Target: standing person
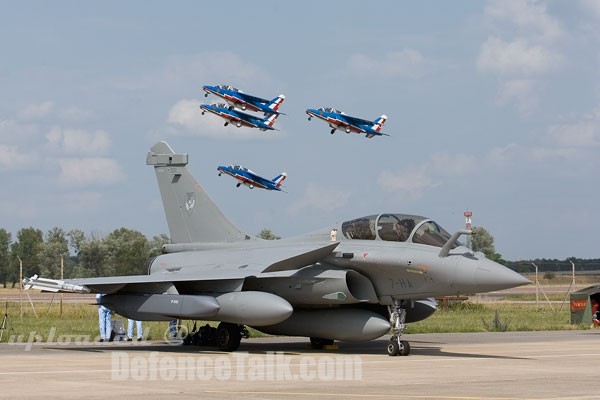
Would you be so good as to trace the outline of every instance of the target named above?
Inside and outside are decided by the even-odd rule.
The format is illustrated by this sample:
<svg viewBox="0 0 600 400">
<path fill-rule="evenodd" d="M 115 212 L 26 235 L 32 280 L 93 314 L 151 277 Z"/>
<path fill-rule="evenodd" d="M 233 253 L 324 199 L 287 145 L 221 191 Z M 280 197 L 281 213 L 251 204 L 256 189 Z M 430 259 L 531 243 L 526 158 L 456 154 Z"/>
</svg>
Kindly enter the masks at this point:
<svg viewBox="0 0 600 400">
<path fill-rule="evenodd" d="M 142 321 L 135 321 L 131 319 L 128 319 L 127 334 L 127 341 L 132 341 L 133 339 L 134 322 L 135 322 L 137 334 L 137 341 L 142 341 L 143 334 L 142 327 Z"/>
<path fill-rule="evenodd" d="M 108 341 L 112 341 L 111 335 L 112 333 L 111 315 L 111 311 L 103 305 L 101 303 L 101 299 L 103 294 L 98 293 L 96 296 L 96 300 L 98 304 L 99 323 L 100 337 L 100 342 Z"/>
</svg>

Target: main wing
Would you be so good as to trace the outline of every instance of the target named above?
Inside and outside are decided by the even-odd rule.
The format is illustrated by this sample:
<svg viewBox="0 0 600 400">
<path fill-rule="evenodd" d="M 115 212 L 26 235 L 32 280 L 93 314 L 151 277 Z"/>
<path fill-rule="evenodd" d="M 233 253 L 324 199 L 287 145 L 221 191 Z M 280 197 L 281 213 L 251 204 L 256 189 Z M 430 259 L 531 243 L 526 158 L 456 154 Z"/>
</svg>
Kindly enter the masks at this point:
<svg viewBox="0 0 600 400">
<path fill-rule="evenodd" d="M 241 92 L 236 92 L 235 95 L 239 98 L 240 98 L 250 104 L 259 104 L 261 103 L 266 104 L 270 103 L 270 100 L 265 99 L 255 96 L 251 95 Z"/>
<path fill-rule="evenodd" d="M 267 277 L 274 273 L 278 276 L 291 276 L 300 269 L 318 262 L 330 254 L 338 246 L 339 242 L 330 243 L 326 245 L 318 244 L 309 245 L 292 243 L 283 240 L 278 243 L 270 242 L 217 250 L 192 251 L 164 254 L 153 260 L 150 268 L 158 271 L 147 275 L 142 275 L 56 280 L 35 277 L 23 279 L 24 289 L 36 289 L 54 292 L 73 292 L 86 293 L 91 292 L 108 294 L 129 293 L 144 293 L 148 294 L 165 293 L 174 286 L 179 293 L 225 292 L 240 291 L 246 277 Z"/>
</svg>

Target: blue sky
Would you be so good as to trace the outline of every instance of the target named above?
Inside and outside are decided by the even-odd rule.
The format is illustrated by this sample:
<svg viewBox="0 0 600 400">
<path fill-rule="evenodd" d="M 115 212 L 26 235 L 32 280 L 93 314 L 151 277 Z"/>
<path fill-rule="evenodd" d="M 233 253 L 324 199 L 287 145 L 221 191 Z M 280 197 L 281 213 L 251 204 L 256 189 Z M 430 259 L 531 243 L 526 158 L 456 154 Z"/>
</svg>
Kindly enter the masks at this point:
<svg viewBox="0 0 600 400">
<path fill-rule="evenodd" d="M 3 1 L 0 22 L 0 177 L 4 191 L 0 199 L 0 226 L 16 235 L 19 229 L 32 226 L 46 232 L 54 226 L 103 235 L 121 227 L 136 229 L 150 237 L 168 232 L 152 168 L 145 165 L 145 155 L 157 140 L 165 140 L 178 152 L 190 153 L 190 170 L 234 223 L 252 235 L 266 227 L 282 237 L 300 234 L 352 218 L 382 212 L 412 213 L 431 217 L 451 232 L 464 227 L 464 210 L 473 210 L 473 225 L 485 227 L 494 236 L 497 251 L 510 260 L 533 258 L 600 257 L 596 228 L 600 223 L 600 1 L 580 1 L 346 2 L 199 2 L 195 1 L 19 2 Z M 202 85 L 228 83 L 260 97 L 287 95 L 274 133 L 227 126 L 214 115 L 200 115 L 199 104 L 217 100 L 203 97 Z M 390 117 L 383 130 L 391 136 L 371 139 L 341 132 L 331 135 L 324 122 L 308 121 L 304 109 L 331 106 L 362 118 Z M 216 176 L 218 164 L 241 164 L 268 178 L 287 171 L 286 194 L 235 187 L 234 179 Z"/>
</svg>

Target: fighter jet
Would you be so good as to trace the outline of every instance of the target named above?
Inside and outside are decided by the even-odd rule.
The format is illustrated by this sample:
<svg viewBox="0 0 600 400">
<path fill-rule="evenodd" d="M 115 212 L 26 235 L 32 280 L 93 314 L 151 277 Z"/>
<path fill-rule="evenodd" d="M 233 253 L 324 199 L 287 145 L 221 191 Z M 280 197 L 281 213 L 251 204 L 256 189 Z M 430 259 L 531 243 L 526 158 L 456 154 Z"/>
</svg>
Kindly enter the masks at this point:
<svg viewBox="0 0 600 400">
<path fill-rule="evenodd" d="M 311 121 L 312 117 L 316 117 L 327 122 L 332 129 L 329 133 L 334 134 L 337 129 L 343 130 L 347 133 L 355 132 L 356 133 L 365 133 L 367 138 L 372 138 L 375 136 L 390 136 L 381 132 L 380 132 L 387 119 L 387 115 L 382 115 L 373 121 L 366 120 L 348 115 L 342 111 L 329 107 L 324 107 L 317 109 L 307 109 L 306 112 L 309 116 L 307 120 Z"/>
<path fill-rule="evenodd" d="M 334 341 L 368 341 L 392 332 L 387 348 L 388 355 L 409 355 L 411 344 L 400 338 L 406 323 L 423 320 L 436 310 L 435 297 L 502 290 L 531 282 L 523 276 L 461 245 L 459 237 L 470 232 L 458 231 L 451 235 L 433 220 L 422 216 L 394 213 L 377 213 L 332 224 L 306 235 L 273 241 L 262 240 L 244 233 L 227 219 L 187 169 L 188 155 L 174 152 L 166 142 L 158 142 L 147 155 L 146 163 L 154 168 L 162 198 L 172 243 L 163 246 L 163 254 L 147 261 L 147 273 L 142 275 L 56 280 L 34 277 L 24 280 L 25 288 L 86 293 L 103 293 L 100 303 L 119 314 L 135 320 L 168 320 L 179 319 L 220 321 L 214 335 L 218 348 L 224 351 L 236 351 L 248 326 L 269 334 L 309 337 L 314 347 L 321 347 Z"/>
<path fill-rule="evenodd" d="M 271 180 L 262 177 L 245 167 L 236 165 L 230 166 L 218 166 L 219 176 L 220 176 L 224 173 L 233 177 L 239 181 L 236 186 L 239 187 L 243 184 L 251 189 L 255 187 L 269 190 L 282 191 L 281 186 L 283 182 L 287 177 L 287 173 L 283 172 Z"/>
<path fill-rule="evenodd" d="M 229 85 L 218 85 L 214 86 L 206 85 L 202 87 L 205 92 L 205 97 L 208 97 L 208 94 L 213 94 L 222 98 L 232 107 L 238 108 L 244 111 L 248 110 L 258 112 L 262 112 L 266 115 L 273 114 L 280 114 L 278 110 L 286 97 L 282 94 L 270 100 L 265 99 L 247 94 L 236 88 Z"/>
<path fill-rule="evenodd" d="M 242 112 L 232 108 L 223 103 L 218 104 L 203 104 L 199 107 L 202 109 L 202 115 L 204 115 L 206 111 L 210 112 L 226 120 L 224 126 L 228 126 L 230 122 L 235 124 L 238 128 L 244 126 L 261 129 L 261 131 L 274 130 L 273 125 L 279 114 L 272 114 L 264 118 L 260 118 L 253 115 Z"/>
</svg>

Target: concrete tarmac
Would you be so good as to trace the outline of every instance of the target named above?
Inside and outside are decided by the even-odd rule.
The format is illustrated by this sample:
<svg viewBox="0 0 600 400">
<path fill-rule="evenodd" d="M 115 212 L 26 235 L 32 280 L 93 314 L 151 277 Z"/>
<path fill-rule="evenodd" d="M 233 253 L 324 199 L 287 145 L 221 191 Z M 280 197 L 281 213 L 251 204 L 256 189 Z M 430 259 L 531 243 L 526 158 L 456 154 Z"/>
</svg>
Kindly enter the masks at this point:
<svg viewBox="0 0 600 400">
<path fill-rule="evenodd" d="M 338 348 L 318 351 L 308 348 L 306 338 L 272 337 L 244 340 L 237 353 L 223 353 L 212 348 L 175 345 L 159 342 L 63 343 L 76 338 L 58 338 L 55 343 L 0 344 L 0 399 L 13 399 L 154 399 L 404 399 L 600 399 L 600 369 L 597 363 L 600 359 L 600 330 L 577 331 L 434 334 L 404 335 L 413 349 L 408 357 L 390 357 L 385 353 L 388 338 L 360 344 L 340 343 Z"/>
</svg>

